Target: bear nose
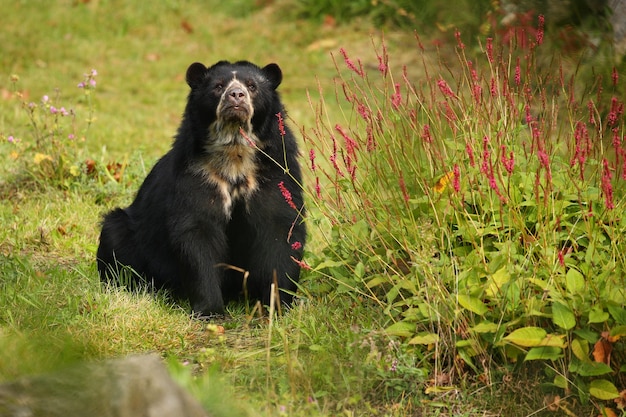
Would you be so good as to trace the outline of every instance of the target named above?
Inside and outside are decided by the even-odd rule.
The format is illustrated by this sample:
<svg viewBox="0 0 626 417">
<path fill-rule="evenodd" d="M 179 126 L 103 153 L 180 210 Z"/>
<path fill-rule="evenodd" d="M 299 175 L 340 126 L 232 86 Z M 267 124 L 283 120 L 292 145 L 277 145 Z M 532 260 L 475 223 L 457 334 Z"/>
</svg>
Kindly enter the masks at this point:
<svg viewBox="0 0 626 417">
<path fill-rule="evenodd" d="M 240 103 L 244 100 L 245 96 L 245 92 L 240 88 L 236 87 L 228 91 L 227 94 L 229 98 L 229 100 L 235 104 L 239 104 Z"/>
</svg>

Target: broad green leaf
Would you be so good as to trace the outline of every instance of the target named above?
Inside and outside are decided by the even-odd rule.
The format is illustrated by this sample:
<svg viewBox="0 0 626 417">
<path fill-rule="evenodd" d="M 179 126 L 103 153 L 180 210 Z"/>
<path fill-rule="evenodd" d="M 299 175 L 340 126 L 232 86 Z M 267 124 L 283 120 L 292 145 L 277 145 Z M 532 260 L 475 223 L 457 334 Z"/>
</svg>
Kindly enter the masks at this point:
<svg viewBox="0 0 626 417">
<path fill-rule="evenodd" d="M 519 346 L 528 347 L 540 346 L 542 341 L 544 340 L 547 334 L 545 330 L 538 327 L 531 327 L 526 327 L 515 330 L 503 339 L 511 343 L 515 344 Z"/>
<path fill-rule="evenodd" d="M 345 262 L 335 261 L 331 260 L 327 260 L 322 262 L 315 266 L 315 270 L 318 271 L 326 268 L 343 267 L 345 266 Z"/>
<path fill-rule="evenodd" d="M 567 345 L 565 338 L 567 336 L 563 335 L 548 334 L 540 343 L 539 346 L 565 348 Z"/>
<path fill-rule="evenodd" d="M 439 338 L 438 334 L 434 333 L 430 333 L 422 332 L 417 335 L 411 339 L 408 343 L 408 344 L 412 344 L 429 345 L 439 342 Z"/>
<path fill-rule="evenodd" d="M 589 312 L 589 316 L 588 323 L 602 323 L 606 322 L 609 318 L 609 314 L 603 310 L 601 306 L 594 306 Z"/>
<path fill-rule="evenodd" d="M 529 278 L 528 281 L 529 282 L 534 284 L 540 288 L 541 289 L 545 291 L 547 290 L 549 286 L 548 283 L 543 280 L 536 278 Z"/>
<path fill-rule="evenodd" d="M 566 274 L 566 287 L 569 293 L 576 294 L 580 294 L 585 292 L 585 283 L 584 276 L 577 270 L 571 267 Z"/>
<path fill-rule="evenodd" d="M 617 324 L 622 325 L 626 325 L 626 310 L 622 306 L 618 306 L 614 304 L 610 303 L 607 307 L 611 316 L 616 320 Z"/>
<path fill-rule="evenodd" d="M 488 312 L 488 308 L 485 305 L 480 299 L 466 295 L 462 294 L 458 294 L 458 301 L 461 306 L 470 311 L 481 316 Z"/>
<path fill-rule="evenodd" d="M 569 385 L 569 383 L 567 379 L 562 375 L 556 375 L 553 381 L 554 385 L 560 388 L 564 389 L 568 389 Z"/>
<path fill-rule="evenodd" d="M 416 324 L 407 322 L 401 321 L 395 323 L 387 328 L 386 331 L 389 335 L 405 337 L 409 337 L 413 335 L 416 329 Z"/>
<path fill-rule="evenodd" d="M 576 338 L 572 340 L 570 347 L 574 356 L 582 361 L 589 361 L 589 346 L 588 341 Z"/>
<path fill-rule="evenodd" d="M 578 375 L 587 377 L 605 375 L 613 372 L 609 366 L 604 363 L 591 361 L 582 361 L 581 362 L 575 361 L 570 362 L 569 368 L 570 372 L 578 374 Z"/>
<path fill-rule="evenodd" d="M 476 342 L 470 339 L 466 339 L 462 340 L 458 340 L 455 344 L 455 347 L 456 345 L 458 351 L 464 351 L 469 352 L 470 356 L 474 356 L 477 354 L 476 347 Z"/>
<path fill-rule="evenodd" d="M 357 278 L 362 279 L 365 273 L 365 267 L 363 263 L 361 262 L 360 262 L 355 266 L 354 270 L 354 274 Z"/>
<path fill-rule="evenodd" d="M 417 306 L 419 310 L 419 311 L 424 318 L 431 320 L 435 320 L 437 316 L 437 311 L 433 309 L 433 308 L 430 304 L 426 303 L 421 303 Z"/>
<path fill-rule="evenodd" d="M 606 380 L 601 379 L 591 381 L 589 388 L 589 393 L 593 396 L 599 399 L 604 400 L 609 400 L 614 399 L 619 397 L 619 393 L 616 387 L 610 382 Z"/>
<path fill-rule="evenodd" d="M 525 361 L 536 360 L 556 360 L 562 357 L 562 349 L 557 347 L 543 346 L 531 348 L 524 358 Z"/>
<path fill-rule="evenodd" d="M 486 321 L 483 321 L 475 326 L 469 329 L 469 330 L 474 332 L 477 333 L 496 333 L 499 327 L 494 323 Z"/>
<path fill-rule="evenodd" d="M 373 278 L 366 283 L 367 288 L 373 288 L 384 283 L 389 282 L 389 279 L 383 276 L 380 276 L 380 275 Z"/>
<path fill-rule="evenodd" d="M 510 276 L 506 266 L 506 265 L 496 271 L 490 278 L 488 287 L 486 289 L 486 293 L 489 297 L 493 297 L 500 293 L 502 287 L 510 281 Z"/>
<path fill-rule="evenodd" d="M 577 329 L 573 331 L 574 334 L 590 343 L 594 343 L 598 340 L 599 336 L 599 334 L 587 328 L 580 328 L 582 329 Z"/>
<path fill-rule="evenodd" d="M 461 359 L 477 373 L 479 372 L 478 368 L 475 365 L 473 361 L 472 357 L 476 355 L 476 352 L 472 349 L 458 349 L 457 353 Z"/>
<path fill-rule="evenodd" d="M 457 387 L 453 386 L 430 386 L 425 389 L 425 393 L 428 394 L 436 394 L 450 392 L 450 391 L 458 389 Z"/>
<path fill-rule="evenodd" d="M 552 318 L 554 323 L 558 326 L 566 330 L 572 329 L 576 324 L 576 319 L 573 313 L 569 307 L 555 301 L 552 305 Z"/>
</svg>

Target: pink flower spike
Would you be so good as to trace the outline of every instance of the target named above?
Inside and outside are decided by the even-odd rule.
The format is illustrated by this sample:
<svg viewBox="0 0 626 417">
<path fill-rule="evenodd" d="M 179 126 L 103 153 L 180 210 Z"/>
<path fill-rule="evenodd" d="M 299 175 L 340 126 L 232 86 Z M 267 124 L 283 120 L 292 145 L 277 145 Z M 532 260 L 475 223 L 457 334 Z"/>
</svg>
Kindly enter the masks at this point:
<svg viewBox="0 0 626 417">
<path fill-rule="evenodd" d="M 452 98 L 457 98 L 456 96 L 447 83 L 444 79 L 440 79 L 437 83 L 440 90 L 444 96 Z"/>
<path fill-rule="evenodd" d="M 601 186 L 603 194 L 605 198 L 605 202 L 606 208 L 610 210 L 614 209 L 613 194 L 613 190 L 611 181 L 613 176 L 608 163 L 606 157 L 603 161 L 603 173 L 601 181 Z"/>
<path fill-rule="evenodd" d="M 455 36 L 457 40 L 457 44 L 460 49 L 465 49 L 465 46 L 461 39 L 461 35 L 460 31 L 456 30 L 455 32 Z"/>
<path fill-rule="evenodd" d="M 460 169 L 458 164 L 455 164 L 453 168 L 453 187 L 454 191 L 458 193 L 460 190 Z"/>
<path fill-rule="evenodd" d="M 276 114 L 276 116 L 278 120 L 278 125 L 280 134 L 284 137 L 286 135 L 283 118 L 281 112 L 280 112 Z"/>
<path fill-rule="evenodd" d="M 486 49 L 487 56 L 490 63 L 494 62 L 493 61 L 493 38 L 489 37 L 491 38 L 487 38 Z"/>
<path fill-rule="evenodd" d="M 299 210 L 293 201 L 292 196 L 289 190 L 285 187 L 284 182 L 285 181 L 281 181 L 278 185 L 279 188 L 283 197 L 290 207 L 294 209 L 295 210 Z"/>
<path fill-rule="evenodd" d="M 315 153 L 314 149 L 310 149 L 309 153 L 309 157 L 311 164 L 311 170 L 314 171 L 315 171 L 317 167 L 315 161 L 316 156 Z"/>
<path fill-rule="evenodd" d="M 538 28 L 536 32 L 536 40 L 538 45 L 540 45 L 543 43 L 544 33 L 544 22 L 545 20 L 543 15 L 539 15 L 538 18 Z"/>
<path fill-rule="evenodd" d="M 474 153 L 473 149 L 469 143 L 467 144 L 466 145 L 466 152 L 469 158 L 470 166 L 474 167 L 475 165 L 475 160 Z"/>
<path fill-rule="evenodd" d="M 423 129 L 421 137 L 426 143 L 432 143 L 432 138 L 430 130 L 430 126 L 427 124 L 426 123 L 423 127 Z"/>
<path fill-rule="evenodd" d="M 344 59 L 344 61 L 347 67 L 361 77 L 365 76 L 364 75 L 364 72 L 354 64 L 352 60 L 348 57 L 347 53 L 344 48 L 340 48 L 340 50 L 339 50 L 342 55 Z"/>
<path fill-rule="evenodd" d="M 402 101 L 402 98 L 400 90 L 400 84 L 396 83 L 394 87 L 394 93 L 391 98 L 392 106 L 393 108 L 397 110 L 400 106 Z"/>
<path fill-rule="evenodd" d="M 298 250 L 302 248 L 302 243 L 298 241 L 295 241 L 291 246 L 292 249 L 297 251 Z"/>
<path fill-rule="evenodd" d="M 379 66 L 378 64 L 378 69 L 384 77 L 385 76 L 387 75 L 388 67 L 383 58 L 384 57 L 378 56 Z"/>
<path fill-rule="evenodd" d="M 316 183 L 315 187 L 316 197 L 319 199 L 321 199 L 321 187 L 319 179 L 319 177 L 316 177 Z"/>
</svg>

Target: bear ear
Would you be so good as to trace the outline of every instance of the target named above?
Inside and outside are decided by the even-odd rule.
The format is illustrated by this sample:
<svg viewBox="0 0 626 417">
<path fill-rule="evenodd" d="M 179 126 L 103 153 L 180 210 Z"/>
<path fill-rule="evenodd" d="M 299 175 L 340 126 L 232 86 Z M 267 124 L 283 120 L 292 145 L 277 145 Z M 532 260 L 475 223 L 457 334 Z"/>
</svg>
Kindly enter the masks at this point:
<svg viewBox="0 0 626 417">
<path fill-rule="evenodd" d="M 282 72 L 279 66 L 275 63 L 271 63 L 262 68 L 262 72 L 271 84 L 273 89 L 275 89 L 279 86 L 282 81 Z"/>
<path fill-rule="evenodd" d="M 190 65 L 187 70 L 186 75 L 186 82 L 192 89 L 198 87 L 204 80 L 208 70 L 206 66 L 201 63 L 196 62 Z"/>
</svg>

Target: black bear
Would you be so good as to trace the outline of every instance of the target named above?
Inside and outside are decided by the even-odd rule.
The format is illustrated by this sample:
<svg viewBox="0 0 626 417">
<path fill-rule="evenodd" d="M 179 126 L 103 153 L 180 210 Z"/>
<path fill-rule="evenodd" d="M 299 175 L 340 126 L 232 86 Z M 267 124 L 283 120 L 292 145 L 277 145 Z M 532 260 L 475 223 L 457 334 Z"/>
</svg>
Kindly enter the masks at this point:
<svg viewBox="0 0 626 417">
<path fill-rule="evenodd" d="M 114 209 L 104 217 L 97 256 L 99 274 L 104 282 L 120 283 L 120 272 L 130 270 L 130 284 L 145 283 L 170 290 L 175 295 L 189 299 L 194 315 L 222 314 L 226 302 L 246 292 L 250 298 L 269 304 L 272 282 L 277 281 L 281 301 L 290 304 L 298 280 L 306 235 L 297 144 L 293 134 L 283 121 L 285 111 L 276 90 L 283 78 L 279 65 L 271 64 L 261 68 L 247 61 L 234 62 L 221 61 L 208 68 L 199 62 L 189 65 L 185 79 L 191 89 L 182 121 L 171 149 L 155 164 L 129 207 Z"/>
</svg>

